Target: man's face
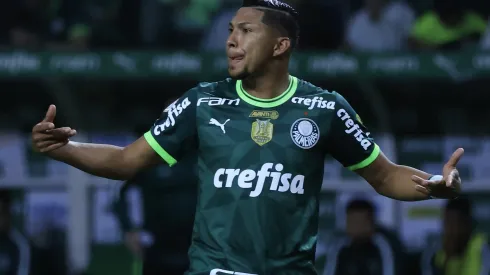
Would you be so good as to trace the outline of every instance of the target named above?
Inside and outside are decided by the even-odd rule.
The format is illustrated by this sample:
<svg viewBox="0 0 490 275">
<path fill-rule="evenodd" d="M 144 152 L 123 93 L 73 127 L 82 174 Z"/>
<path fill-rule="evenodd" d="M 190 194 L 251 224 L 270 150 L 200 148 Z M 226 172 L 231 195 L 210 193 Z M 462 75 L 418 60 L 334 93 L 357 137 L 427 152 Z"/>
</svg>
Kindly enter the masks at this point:
<svg viewBox="0 0 490 275">
<path fill-rule="evenodd" d="M 0 232 L 8 230 L 9 225 L 10 223 L 10 210 L 5 203 L 1 202 L 0 203 Z"/>
<path fill-rule="evenodd" d="M 230 34 L 227 41 L 228 71 L 231 77 L 237 79 L 243 79 L 250 75 L 258 72 L 267 61 L 273 56 L 275 43 L 275 38 L 270 27 L 261 22 L 264 12 L 253 8 L 246 7 L 238 10 L 234 18 L 230 23 Z"/>
<path fill-rule="evenodd" d="M 370 237 L 374 231 L 374 224 L 372 215 L 369 211 L 365 210 L 352 210 L 347 212 L 346 227 L 347 234 L 354 239 L 362 239 Z"/>
</svg>

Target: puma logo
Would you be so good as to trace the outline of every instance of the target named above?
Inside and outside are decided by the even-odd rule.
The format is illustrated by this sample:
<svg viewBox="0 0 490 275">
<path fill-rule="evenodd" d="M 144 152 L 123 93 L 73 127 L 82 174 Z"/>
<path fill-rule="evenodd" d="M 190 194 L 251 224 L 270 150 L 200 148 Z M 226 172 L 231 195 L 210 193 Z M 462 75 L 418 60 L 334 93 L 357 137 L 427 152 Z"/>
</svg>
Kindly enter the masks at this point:
<svg viewBox="0 0 490 275">
<path fill-rule="evenodd" d="M 223 124 L 219 123 L 216 119 L 212 118 L 211 118 L 209 122 L 209 124 L 214 125 L 220 127 L 223 133 L 226 134 L 225 128 L 224 127 L 227 122 L 231 120 L 229 119 L 227 119 Z"/>
</svg>

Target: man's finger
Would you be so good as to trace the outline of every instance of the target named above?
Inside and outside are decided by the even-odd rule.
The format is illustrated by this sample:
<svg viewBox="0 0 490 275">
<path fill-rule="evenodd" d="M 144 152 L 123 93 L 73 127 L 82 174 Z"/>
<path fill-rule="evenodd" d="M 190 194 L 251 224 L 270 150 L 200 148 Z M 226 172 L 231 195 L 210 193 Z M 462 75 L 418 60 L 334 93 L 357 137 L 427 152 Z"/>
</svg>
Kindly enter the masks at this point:
<svg viewBox="0 0 490 275">
<path fill-rule="evenodd" d="M 33 132 L 37 133 L 42 132 L 49 130 L 54 129 L 55 125 L 53 123 L 49 122 L 41 122 L 37 124 L 33 127 Z"/>
<path fill-rule="evenodd" d="M 44 120 L 43 118 L 43 122 L 54 122 L 54 121 L 56 114 L 56 106 L 54 105 L 50 105 L 47 111 Z"/>
<path fill-rule="evenodd" d="M 57 149 L 67 144 L 68 142 L 68 140 L 67 140 L 63 142 L 58 142 L 49 146 L 45 148 L 40 149 L 39 151 L 42 153 L 44 153 L 52 151 Z"/>
<path fill-rule="evenodd" d="M 41 141 L 36 143 L 36 146 L 41 149 L 46 148 L 54 144 L 58 143 L 62 143 L 65 141 L 54 140 L 47 140 L 45 141 Z"/>
<path fill-rule="evenodd" d="M 64 138 L 68 138 L 73 136 L 76 135 L 76 130 L 72 129 L 69 127 L 61 127 L 63 128 L 59 128 L 53 129 L 48 131 L 48 133 L 56 138 L 60 139 Z"/>
<path fill-rule="evenodd" d="M 40 142 L 44 141 L 51 140 L 54 138 L 51 134 L 44 133 L 40 132 L 42 133 L 35 133 L 37 134 L 33 135 L 32 140 L 34 142 Z"/>
<path fill-rule="evenodd" d="M 447 187 L 451 187 L 453 185 L 454 175 L 452 171 L 448 176 L 446 180 L 446 185 Z"/>
<path fill-rule="evenodd" d="M 411 178 L 413 182 L 414 182 L 419 185 L 424 186 L 425 186 L 429 185 L 429 181 L 422 178 L 418 176 L 414 175 Z"/>
<path fill-rule="evenodd" d="M 419 185 L 415 185 L 415 189 L 420 192 L 426 195 L 429 195 L 430 192 L 429 191 L 426 187 Z"/>
<path fill-rule="evenodd" d="M 462 148 L 458 148 L 452 155 L 449 159 L 447 163 L 446 162 L 446 167 L 451 168 L 455 168 L 457 164 L 461 158 L 464 153 L 464 149 Z"/>
</svg>

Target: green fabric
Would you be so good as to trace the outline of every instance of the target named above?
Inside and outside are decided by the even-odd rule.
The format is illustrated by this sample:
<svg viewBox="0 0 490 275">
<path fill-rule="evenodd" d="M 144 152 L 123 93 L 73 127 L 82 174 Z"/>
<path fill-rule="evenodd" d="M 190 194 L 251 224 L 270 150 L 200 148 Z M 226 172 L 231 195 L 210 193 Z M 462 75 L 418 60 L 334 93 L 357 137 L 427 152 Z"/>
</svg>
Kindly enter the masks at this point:
<svg viewBox="0 0 490 275">
<path fill-rule="evenodd" d="M 462 274 L 467 275 L 479 275 L 482 264 L 481 258 L 482 248 L 487 242 L 487 238 L 484 234 L 478 233 L 473 236 L 469 241 L 468 246 L 465 253 L 462 257 L 453 257 L 447 260 L 446 257 L 445 252 L 442 250 L 437 253 L 435 257 L 435 262 L 436 266 L 440 269 L 445 269 L 445 275 L 458 275 Z M 445 263 L 447 266 L 444 268 Z"/>
<path fill-rule="evenodd" d="M 449 27 L 442 24 L 438 15 L 434 11 L 426 13 L 416 20 L 412 29 L 412 36 L 430 45 L 440 45 L 452 42 L 471 34 L 480 33 L 484 33 L 486 29 L 486 22 L 478 14 L 470 12 L 466 13 L 460 25 L 455 27 Z"/>
</svg>

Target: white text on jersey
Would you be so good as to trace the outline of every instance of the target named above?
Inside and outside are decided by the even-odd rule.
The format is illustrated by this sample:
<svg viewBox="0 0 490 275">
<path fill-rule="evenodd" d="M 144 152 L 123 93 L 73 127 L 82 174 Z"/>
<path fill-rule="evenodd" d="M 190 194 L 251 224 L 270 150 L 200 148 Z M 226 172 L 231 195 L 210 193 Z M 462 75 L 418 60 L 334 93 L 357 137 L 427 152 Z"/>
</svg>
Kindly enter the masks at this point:
<svg viewBox="0 0 490 275">
<path fill-rule="evenodd" d="M 271 178 L 270 185 L 270 190 L 273 191 L 284 192 L 289 191 L 294 194 L 304 194 L 304 175 L 293 175 L 290 173 L 281 173 L 285 167 L 282 164 L 264 163 L 259 171 L 255 171 L 250 169 L 233 169 L 221 168 L 216 171 L 214 177 L 214 184 L 216 188 L 226 187 L 231 188 L 235 181 L 238 185 L 238 187 L 245 189 L 253 189 L 249 196 L 252 197 L 256 197 L 261 194 L 267 179 Z M 273 167 L 276 171 L 270 171 Z"/>
<path fill-rule="evenodd" d="M 292 103 L 301 104 L 308 106 L 308 109 L 311 110 L 314 108 L 329 109 L 334 110 L 335 108 L 335 101 L 329 101 L 325 100 L 321 97 L 306 98 L 298 97 L 293 97 L 292 99 Z"/>
<path fill-rule="evenodd" d="M 238 106 L 240 101 L 240 99 L 230 99 L 215 97 L 202 97 L 204 98 L 199 98 L 197 102 L 197 106 L 200 106 L 202 102 L 203 103 L 208 103 L 206 104 L 210 106 L 229 105 L 233 105 Z"/>
<path fill-rule="evenodd" d="M 175 120 L 191 103 L 189 99 L 185 97 L 180 103 L 176 104 L 174 103 L 167 108 L 164 112 L 168 113 L 167 114 L 167 119 L 162 123 L 154 127 L 154 135 L 160 135 L 166 128 L 171 127 L 175 125 Z"/>
<path fill-rule="evenodd" d="M 372 142 L 368 139 L 367 138 L 368 136 L 363 131 L 360 127 L 358 123 L 356 123 L 344 109 L 339 109 L 337 112 L 337 116 L 343 121 L 344 121 L 346 128 L 345 133 L 349 134 L 354 136 L 364 149 L 364 150 L 368 150 L 368 149 L 372 144 Z"/>
</svg>

